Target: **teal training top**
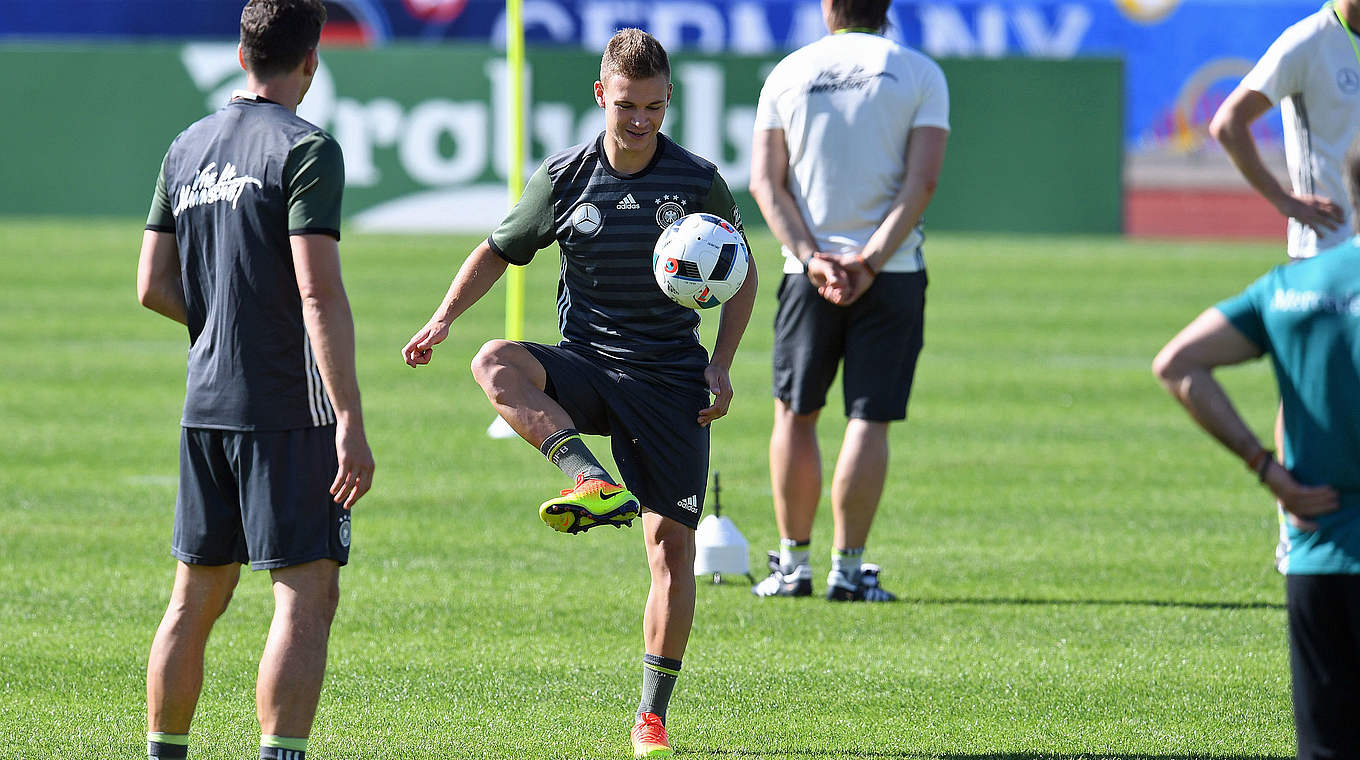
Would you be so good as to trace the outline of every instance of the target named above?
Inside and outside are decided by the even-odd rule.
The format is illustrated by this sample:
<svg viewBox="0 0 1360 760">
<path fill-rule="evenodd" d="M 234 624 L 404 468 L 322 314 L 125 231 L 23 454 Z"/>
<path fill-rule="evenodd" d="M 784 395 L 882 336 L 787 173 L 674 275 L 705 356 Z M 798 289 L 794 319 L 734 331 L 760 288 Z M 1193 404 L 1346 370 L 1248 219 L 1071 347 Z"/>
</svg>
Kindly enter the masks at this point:
<svg viewBox="0 0 1360 760">
<path fill-rule="evenodd" d="M 1315 519 L 1317 531 L 1301 531 L 1281 519 L 1280 571 L 1290 574 L 1360 574 L 1360 240 L 1360 235 L 1316 257 L 1273 268 L 1239 295 L 1216 306 L 1237 329 L 1272 358 L 1285 420 L 1284 465 L 1302 485 L 1331 485 L 1341 493 L 1341 510 Z"/>
</svg>

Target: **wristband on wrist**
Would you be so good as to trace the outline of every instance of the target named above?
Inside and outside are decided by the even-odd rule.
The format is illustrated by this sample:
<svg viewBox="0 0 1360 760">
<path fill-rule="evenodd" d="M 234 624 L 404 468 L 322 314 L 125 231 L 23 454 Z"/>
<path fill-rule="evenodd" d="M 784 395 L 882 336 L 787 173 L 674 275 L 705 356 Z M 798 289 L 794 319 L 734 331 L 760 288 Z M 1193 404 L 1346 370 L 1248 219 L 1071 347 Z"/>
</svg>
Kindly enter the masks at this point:
<svg viewBox="0 0 1360 760">
<path fill-rule="evenodd" d="M 1264 483 L 1269 468 L 1274 461 L 1274 452 L 1265 448 L 1263 448 L 1247 461 L 1248 469 L 1256 474 L 1259 482 Z"/>
<path fill-rule="evenodd" d="M 876 277 L 879 272 L 873 268 L 868 258 L 862 253 L 858 253 L 857 258 L 858 260 L 870 274 L 872 276 Z"/>
</svg>

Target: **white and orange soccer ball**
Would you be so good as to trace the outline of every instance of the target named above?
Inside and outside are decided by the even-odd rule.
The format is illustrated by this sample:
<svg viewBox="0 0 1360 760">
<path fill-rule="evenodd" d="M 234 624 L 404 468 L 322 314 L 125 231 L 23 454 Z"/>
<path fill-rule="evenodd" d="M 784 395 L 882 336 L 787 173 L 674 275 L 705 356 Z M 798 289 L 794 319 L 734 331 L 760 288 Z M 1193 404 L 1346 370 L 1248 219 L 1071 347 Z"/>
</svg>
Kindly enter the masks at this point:
<svg viewBox="0 0 1360 760">
<path fill-rule="evenodd" d="M 717 216 L 705 213 L 695 213 L 678 218 L 663 231 L 654 248 L 653 259 L 653 274 L 660 288 L 676 303 L 691 309 L 708 309 L 729 300 L 744 283 L 749 267 L 750 253 L 741 235 L 732 224 Z"/>
</svg>

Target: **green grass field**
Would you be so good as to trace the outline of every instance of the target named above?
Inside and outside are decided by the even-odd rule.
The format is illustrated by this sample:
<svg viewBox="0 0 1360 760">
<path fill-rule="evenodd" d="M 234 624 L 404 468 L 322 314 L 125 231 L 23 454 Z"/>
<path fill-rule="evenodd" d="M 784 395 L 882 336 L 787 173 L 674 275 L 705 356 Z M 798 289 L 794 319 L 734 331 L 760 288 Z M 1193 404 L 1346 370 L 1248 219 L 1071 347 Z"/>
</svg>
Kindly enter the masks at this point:
<svg viewBox="0 0 1360 760">
<path fill-rule="evenodd" d="M 927 335 L 908 422 L 892 430 L 893 467 L 868 554 L 904 601 L 890 606 L 833 606 L 815 599 L 757 601 L 742 584 L 700 587 L 697 621 L 668 723 L 680 756 L 756 758 L 1292 758 L 1282 579 L 1270 568 L 1276 525 L 1271 501 L 1242 466 L 1197 430 L 1148 372 L 1152 355 L 1183 324 L 1281 259 L 1281 245 L 1145 243 L 1103 238 L 1008 238 L 932 234 Z M 308 755 L 320 758 L 625 758 L 640 674 L 640 614 L 648 582 L 639 530 L 557 535 L 539 523 L 534 507 L 565 480 L 528 444 L 485 437 L 492 413 L 467 368 L 479 344 L 503 332 L 502 290 L 466 314 L 429 368 L 408 369 L 397 352 L 432 310 L 474 239 L 354 235 L 343 241 L 346 280 L 357 320 L 360 377 L 378 484 L 356 509 L 352 563 L 344 572 L 327 682 Z M 151 637 L 168 597 L 174 562 L 168 557 L 186 340 L 182 328 L 136 305 L 134 281 L 141 225 L 135 220 L 0 223 L 0 758 L 135 758 L 144 755 L 144 664 Z M 722 474 L 723 505 L 751 541 L 754 574 L 776 542 L 767 472 L 771 323 L 779 256 L 768 235 L 755 237 L 763 292 L 733 373 L 737 396 L 730 417 L 714 425 L 713 464 Z M 191 758 L 255 758 L 254 671 L 271 612 L 267 574 L 247 574 L 209 645 L 206 686 L 193 730 Z M 1261 363 L 1220 374 L 1253 426 L 1267 435 L 1276 405 L 1268 369 Z M 530 340 L 554 340 L 554 254 L 528 268 Z M 831 548 L 829 507 L 814 533 L 814 578 L 820 592 Z M 838 390 L 821 427 L 828 474 L 842 429 Z"/>
</svg>

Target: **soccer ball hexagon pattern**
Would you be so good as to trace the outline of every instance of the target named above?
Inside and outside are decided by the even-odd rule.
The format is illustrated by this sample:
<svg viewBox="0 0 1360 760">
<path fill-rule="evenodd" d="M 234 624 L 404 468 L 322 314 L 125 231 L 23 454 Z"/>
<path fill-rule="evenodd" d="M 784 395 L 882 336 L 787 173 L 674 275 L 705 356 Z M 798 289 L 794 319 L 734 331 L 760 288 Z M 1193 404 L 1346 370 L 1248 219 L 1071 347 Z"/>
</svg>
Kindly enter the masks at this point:
<svg viewBox="0 0 1360 760">
<path fill-rule="evenodd" d="M 715 215 L 704 213 L 695 213 L 678 218 L 663 231 L 654 248 L 652 264 L 654 276 L 662 291 L 678 304 L 693 309 L 711 308 L 728 300 L 740 289 L 748 272 L 750 255 L 742 236 L 731 223 Z"/>
</svg>

